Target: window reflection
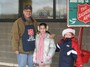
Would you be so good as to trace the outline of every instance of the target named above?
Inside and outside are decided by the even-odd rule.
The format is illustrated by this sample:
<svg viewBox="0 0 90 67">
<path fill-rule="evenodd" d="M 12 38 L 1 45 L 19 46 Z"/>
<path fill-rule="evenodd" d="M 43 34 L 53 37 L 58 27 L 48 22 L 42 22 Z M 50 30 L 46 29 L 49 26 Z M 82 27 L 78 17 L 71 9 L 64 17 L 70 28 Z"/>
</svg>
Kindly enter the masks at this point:
<svg viewBox="0 0 90 67">
<path fill-rule="evenodd" d="M 18 6 L 19 8 L 18 2 L 19 4 L 18 0 L 0 0 L 0 19 L 14 19 L 18 17 L 18 10 L 19 12 L 18 8 L 19 10 Z"/>
<path fill-rule="evenodd" d="M 32 12 L 33 17 L 35 17 L 37 19 L 53 19 L 53 0 L 32 0 L 33 14 Z"/>
<path fill-rule="evenodd" d="M 66 19 L 66 0 L 56 0 L 56 19 Z"/>
</svg>

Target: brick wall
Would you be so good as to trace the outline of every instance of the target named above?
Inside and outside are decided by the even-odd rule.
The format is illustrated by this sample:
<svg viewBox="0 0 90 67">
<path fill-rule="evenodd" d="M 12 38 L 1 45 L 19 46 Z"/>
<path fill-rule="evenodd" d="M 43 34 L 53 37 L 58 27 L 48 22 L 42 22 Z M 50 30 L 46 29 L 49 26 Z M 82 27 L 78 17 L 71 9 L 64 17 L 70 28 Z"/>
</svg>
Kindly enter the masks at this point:
<svg viewBox="0 0 90 67">
<path fill-rule="evenodd" d="M 17 63 L 17 61 L 16 56 L 12 50 L 11 43 L 11 39 L 10 38 L 11 34 L 10 34 L 12 26 L 12 23 L 8 22 L 4 23 L 6 22 L 3 23 L 2 21 L 0 24 L 0 62 L 13 63 Z M 55 23 L 49 22 L 51 23 L 47 23 L 49 26 L 49 30 L 50 32 L 55 34 L 55 36 L 56 34 L 55 39 L 56 44 L 58 40 L 62 38 L 61 37 L 62 30 L 66 28 L 66 23 L 62 23 L 56 22 L 57 23 L 53 22 Z M 83 45 L 82 48 L 87 50 L 90 51 L 90 29 L 89 28 L 85 28 L 84 30 L 84 34 L 83 39 L 84 37 L 83 41 Z M 58 58 L 59 56 L 57 52 L 53 58 L 53 60 L 52 67 L 57 67 L 58 65 Z M 77 36 L 78 34 L 79 28 L 75 28 L 76 30 L 76 37 L 79 37 Z M 90 67 L 90 60 L 87 65 L 86 63 L 85 66 L 86 67 Z"/>
</svg>

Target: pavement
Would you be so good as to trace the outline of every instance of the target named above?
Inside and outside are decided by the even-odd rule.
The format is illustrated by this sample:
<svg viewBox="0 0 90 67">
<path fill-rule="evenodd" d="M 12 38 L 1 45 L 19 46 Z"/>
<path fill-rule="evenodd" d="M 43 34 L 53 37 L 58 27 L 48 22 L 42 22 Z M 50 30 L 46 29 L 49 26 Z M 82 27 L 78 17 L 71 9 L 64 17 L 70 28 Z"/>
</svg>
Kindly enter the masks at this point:
<svg viewBox="0 0 90 67">
<path fill-rule="evenodd" d="M 11 65 L 0 65 L 0 67 L 19 67 L 14 65 L 13 65 L 9 64 Z M 83 67 L 90 67 L 90 66 L 87 65 L 83 65 Z M 26 67 L 28 67 L 27 65 Z"/>
<path fill-rule="evenodd" d="M 0 67 L 17 67 L 15 66 L 10 66 L 0 65 Z"/>
<path fill-rule="evenodd" d="M 18 67 L 18 64 L 11 63 L 1 62 L 0 63 L 0 67 Z"/>
</svg>

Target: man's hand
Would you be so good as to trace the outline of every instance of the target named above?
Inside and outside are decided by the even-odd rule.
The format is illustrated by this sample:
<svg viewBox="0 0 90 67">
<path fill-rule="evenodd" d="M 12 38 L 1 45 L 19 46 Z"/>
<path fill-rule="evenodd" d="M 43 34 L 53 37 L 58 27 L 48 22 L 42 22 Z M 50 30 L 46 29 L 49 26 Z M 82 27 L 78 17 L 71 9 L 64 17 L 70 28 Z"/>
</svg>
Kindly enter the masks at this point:
<svg viewBox="0 0 90 67">
<path fill-rule="evenodd" d="M 55 34 L 49 34 L 50 39 L 51 38 L 54 38 L 55 36 Z"/>
<path fill-rule="evenodd" d="M 19 51 L 15 51 L 16 54 L 19 54 Z"/>
</svg>

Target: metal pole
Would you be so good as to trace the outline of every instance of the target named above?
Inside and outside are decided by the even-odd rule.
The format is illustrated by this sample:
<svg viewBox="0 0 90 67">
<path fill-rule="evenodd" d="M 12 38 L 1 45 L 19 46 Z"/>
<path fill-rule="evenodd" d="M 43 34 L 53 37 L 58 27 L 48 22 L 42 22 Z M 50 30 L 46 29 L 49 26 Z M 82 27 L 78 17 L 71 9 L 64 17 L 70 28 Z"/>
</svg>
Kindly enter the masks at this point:
<svg viewBox="0 0 90 67">
<path fill-rule="evenodd" d="M 80 27 L 78 38 L 79 46 L 80 44 L 80 50 L 82 47 L 82 41 L 84 28 L 82 27 Z"/>
</svg>

